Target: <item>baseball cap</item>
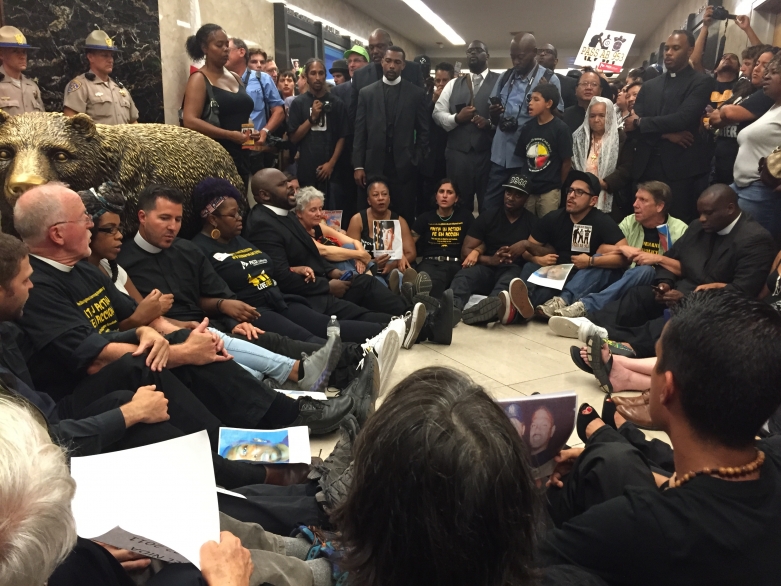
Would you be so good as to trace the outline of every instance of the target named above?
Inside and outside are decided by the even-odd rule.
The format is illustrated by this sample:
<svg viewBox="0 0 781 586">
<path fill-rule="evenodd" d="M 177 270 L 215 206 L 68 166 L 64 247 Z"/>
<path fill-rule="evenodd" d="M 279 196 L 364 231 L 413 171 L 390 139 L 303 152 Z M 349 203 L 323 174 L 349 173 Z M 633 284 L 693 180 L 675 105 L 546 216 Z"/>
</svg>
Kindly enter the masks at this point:
<svg viewBox="0 0 781 586">
<path fill-rule="evenodd" d="M 568 175 L 564 187 L 566 192 L 574 181 L 579 180 L 584 182 L 589 186 L 589 190 L 593 196 L 598 196 L 601 191 L 601 185 L 599 179 L 591 173 L 581 171 L 572 169 Z"/>
<path fill-rule="evenodd" d="M 519 174 L 513 174 L 510 178 L 506 184 L 501 186 L 505 188 L 514 189 L 520 191 L 525 194 L 529 194 L 529 184 L 530 180 L 525 175 Z"/>
<path fill-rule="evenodd" d="M 25 36 L 18 28 L 11 26 L 0 27 L 0 47 L 7 48 L 36 49 L 38 48 L 28 44 Z"/>
<path fill-rule="evenodd" d="M 369 55 L 366 49 L 359 45 L 354 45 L 352 48 L 344 52 L 343 56 L 345 60 L 349 58 L 350 54 L 356 54 L 361 56 L 365 58 L 368 63 L 370 60 Z"/>
<path fill-rule="evenodd" d="M 334 60 L 332 67 L 328 70 L 332 75 L 336 72 L 341 72 L 346 74 L 349 73 L 348 65 L 346 59 Z"/>
<path fill-rule="evenodd" d="M 106 32 L 99 30 L 94 30 L 86 39 L 84 49 L 99 50 L 118 51 L 118 50 L 113 41 Z"/>
</svg>

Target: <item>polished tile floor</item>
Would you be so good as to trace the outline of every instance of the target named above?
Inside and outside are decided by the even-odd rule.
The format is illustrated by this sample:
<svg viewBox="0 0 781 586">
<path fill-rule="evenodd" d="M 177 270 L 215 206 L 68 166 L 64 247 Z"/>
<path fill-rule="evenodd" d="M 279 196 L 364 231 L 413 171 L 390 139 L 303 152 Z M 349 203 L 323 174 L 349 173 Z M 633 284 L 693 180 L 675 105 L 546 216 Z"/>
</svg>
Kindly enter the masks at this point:
<svg viewBox="0 0 781 586">
<path fill-rule="evenodd" d="M 504 326 L 497 323 L 484 327 L 469 326 L 462 323 L 455 328 L 451 346 L 440 346 L 427 343 L 415 345 L 411 350 L 401 349 L 391 379 L 391 384 L 395 384 L 417 369 L 429 366 L 441 366 L 456 369 L 468 375 L 495 398 L 506 398 L 529 395 L 535 392 L 546 393 L 561 391 L 575 391 L 578 395 L 578 403 L 588 402 L 601 412 L 604 395 L 600 390 L 593 376 L 579 370 L 573 363 L 569 355 L 569 347 L 579 341 L 555 336 L 544 323 L 535 321 L 527 324 Z M 336 441 L 338 433 L 311 439 L 312 455 L 326 457 Z M 647 436 L 669 441 L 665 433 L 658 432 L 646 432 Z M 572 447 L 583 444 L 574 432 L 569 442 Z"/>
</svg>

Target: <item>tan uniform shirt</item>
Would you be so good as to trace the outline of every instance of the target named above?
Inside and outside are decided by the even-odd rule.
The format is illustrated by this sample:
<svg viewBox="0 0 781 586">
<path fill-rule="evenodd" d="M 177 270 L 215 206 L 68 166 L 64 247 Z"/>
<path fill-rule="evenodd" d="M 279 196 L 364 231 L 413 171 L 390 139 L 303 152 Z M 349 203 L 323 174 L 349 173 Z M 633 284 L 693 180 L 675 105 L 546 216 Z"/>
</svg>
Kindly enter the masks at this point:
<svg viewBox="0 0 781 586">
<path fill-rule="evenodd" d="M 4 76 L 0 83 L 0 109 L 11 115 L 16 115 L 28 112 L 45 112 L 40 90 L 36 83 L 23 75 L 21 80 L 15 80 L 8 76 L 4 68 L 0 65 L 0 71 Z"/>
<path fill-rule="evenodd" d="M 105 82 L 96 77 L 93 82 L 89 80 L 82 74 L 73 79 L 67 86 L 64 97 L 64 106 L 69 108 L 79 113 L 86 113 L 97 123 L 112 125 L 135 122 L 138 118 L 138 112 L 128 90 L 120 87 L 112 80 Z"/>
</svg>

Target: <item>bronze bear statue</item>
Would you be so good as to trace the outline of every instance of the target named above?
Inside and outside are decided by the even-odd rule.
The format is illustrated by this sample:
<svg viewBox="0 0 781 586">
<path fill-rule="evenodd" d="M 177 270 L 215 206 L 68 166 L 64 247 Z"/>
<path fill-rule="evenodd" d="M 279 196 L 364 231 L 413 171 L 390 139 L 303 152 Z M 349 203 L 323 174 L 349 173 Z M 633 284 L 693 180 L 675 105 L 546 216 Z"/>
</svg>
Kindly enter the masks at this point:
<svg viewBox="0 0 781 586">
<path fill-rule="evenodd" d="M 137 197 L 142 189 L 153 182 L 178 188 L 185 193 L 184 217 L 180 236 L 190 238 L 202 228 L 200 218 L 194 217 L 189 198 L 195 185 L 204 177 L 218 177 L 230 181 L 242 194 L 246 193 L 244 184 L 230 156 L 217 142 L 197 132 L 176 126 L 161 124 L 129 124 L 112 126 L 94 123 L 89 116 L 82 114 L 69 118 L 59 113 L 28 113 L 13 117 L 0 110 L 0 177 L 3 187 L 3 196 L 0 200 L 3 232 L 13 234 L 13 205 L 28 188 L 52 181 L 63 182 L 76 191 L 98 186 L 105 181 L 113 181 L 121 187 L 128 201 L 123 218 L 122 233 L 132 236 L 138 225 L 136 206 Z"/>
</svg>

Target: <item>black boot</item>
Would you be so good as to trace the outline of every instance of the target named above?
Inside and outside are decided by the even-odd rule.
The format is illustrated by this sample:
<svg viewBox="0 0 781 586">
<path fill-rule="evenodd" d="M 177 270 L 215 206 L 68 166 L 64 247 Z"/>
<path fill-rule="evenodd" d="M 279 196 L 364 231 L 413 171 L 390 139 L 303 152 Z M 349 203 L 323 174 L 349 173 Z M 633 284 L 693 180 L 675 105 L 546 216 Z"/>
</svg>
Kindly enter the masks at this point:
<svg viewBox="0 0 781 586">
<path fill-rule="evenodd" d="M 434 343 L 444 345 L 450 345 L 452 341 L 452 332 L 454 325 L 454 307 L 453 294 L 452 290 L 448 289 L 443 294 L 440 301 L 440 307 L 431 315 L 430 324 L 429 340 Z"/>
</svg>

